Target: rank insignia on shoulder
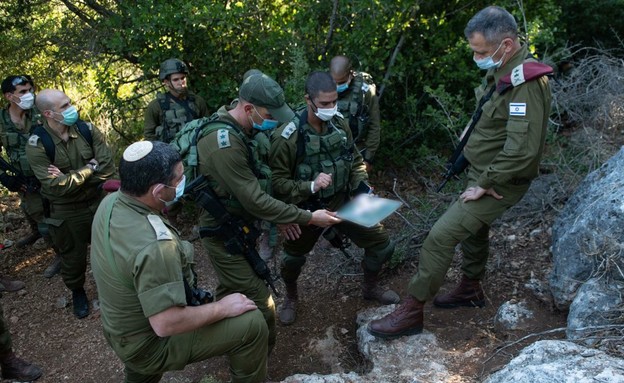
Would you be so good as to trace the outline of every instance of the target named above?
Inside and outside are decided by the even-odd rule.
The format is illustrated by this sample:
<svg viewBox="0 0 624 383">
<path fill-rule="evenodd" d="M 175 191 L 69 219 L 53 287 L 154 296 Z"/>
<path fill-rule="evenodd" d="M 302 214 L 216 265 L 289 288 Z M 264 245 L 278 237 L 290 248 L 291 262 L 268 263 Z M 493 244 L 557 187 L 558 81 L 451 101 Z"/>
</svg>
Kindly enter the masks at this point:
<svg viewBox="0 0 624 383">
<path fill-rule="evenodd" d="M 218 147 L 221 149 L 231 147 L 230 138 L 228 129 L 219 129 L 217 132 Z"/>
<path fill-rule="evenodd" d="M 39 136 L 34 134 L 29 137 L 28 142 L 29 145 L 34 146 L 36 147 L 39 139 Z"/>
<path fill-rule="evenodd" d="M 284 129 L 281 134 L 282 137 L 286 139 L 289 139 L 292 135 L 297 129 L 297 128 L 294 122 L 290 122 Z"/>
<path fill-rule="evenodd" d="M 146 216 L 155 233 L 157 241 L 164 240 L 172 240 L 173 238 L 171 231 L 169 229 L 158 215 L 150 214 Z"/>
<path fill-rule="evenodd" d="M 337 111 L 336 114 L 336 116 L 344 119 L 344 116 L 341 112 Z"/>
<path fill-rule="evenodd" d="M 370 85 L 365 82 L 363 82 L 362 85 L 362 91 L 364 92 L 368 92 L 368 91 L 370 87 Z"/>
<path fill-rule="evenodd" d="M 509 115 L 512 116 L 526 116 L 526 103 L 510 103 L 509 106 Z"/>
</svg>

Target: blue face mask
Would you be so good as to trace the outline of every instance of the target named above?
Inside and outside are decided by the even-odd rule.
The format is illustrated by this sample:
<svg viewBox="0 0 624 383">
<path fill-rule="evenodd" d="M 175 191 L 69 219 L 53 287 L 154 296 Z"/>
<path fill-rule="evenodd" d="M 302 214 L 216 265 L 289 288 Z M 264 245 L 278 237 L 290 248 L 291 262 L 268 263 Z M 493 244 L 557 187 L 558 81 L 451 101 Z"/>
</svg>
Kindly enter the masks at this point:
<svg viewBox="0 0 624 383">
<path fill-rule="evenodd" d="M 181 180 L 175 188 L 176 192 L 176 194 L 173 200 L 169 201 L 165 201 L 159 198 L 159 200 L 165 204 L 165 206 L 169 207 L 175 203 L 183 196 L 185 188 L 185 177 L 184 174 Z M 174 188 L 174 187 L 166 185 L 164 185 L 165 187 L 170 188 Z"/>
<path fill-rule="evenodd" d="M 79 115 L 75 107 L 71 106 L 59 114 L 63 115 L 63 121 L 59 121 L 60 123 L 68 126 L 72 126 L 73 125 L 77 122 Z M 58 112 L 53 112 L 56 113 Z"/>
<path fill-rule="evenodd" d="M 347 90 L 349 86 L 349 84 L 350 83 L 347 82 L 337 85 L 337 92 L 340 93 L 341 93 Z"/>
<path fill-rule="evenodd" d="M 253 128 L 260 131 L 265 131 L 274 129 L 278 126 L 278 122 L 277 120 L 265 119 L 262 117 L 254 107 L 254 111 L 263 119 L 263 121 L 261 125 L 252 120 L 251 119 Z"/>
<path fill-rule="evenodd" d="M 483 70 L 487 70 L 493 68 L 499 68 L 504 58 L 506 51 L 498 62 L 494 62 L 492 57 L 496 54 L 502 45 L 502 41 L 496 50 L 492 55 L 485 58 L 479 60 L 473 57 L 473 59 L 478 67 Z"/>
</svg>

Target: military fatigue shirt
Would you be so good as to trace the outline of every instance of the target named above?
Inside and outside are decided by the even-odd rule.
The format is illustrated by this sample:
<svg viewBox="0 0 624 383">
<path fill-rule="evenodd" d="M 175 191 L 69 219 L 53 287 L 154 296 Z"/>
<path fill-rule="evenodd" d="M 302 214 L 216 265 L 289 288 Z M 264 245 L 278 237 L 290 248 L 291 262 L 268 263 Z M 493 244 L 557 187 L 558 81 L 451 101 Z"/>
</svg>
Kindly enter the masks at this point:
<svg viewBox="0 0 624 383">
<path fill-rule="evenodd" d="M 218 196 L 226 200 L 232 198 L 238 201 L 238 205 L 242 206 L 242 210 L 227 204 L 225 205 L 231 213 L 245 218 L 249 220 L 260 219 L 279 224 L 288 223 L 306 224 L 312 219 L 312 214 L 296 207 L 275 199 L 263 191 L 251 167 L 247 140 L 243 140 L 236 134 L 227 134 L 223 137 L 219 137 L 219 129 L 206 135 L 198 141 L 199 171 L 215 185 L 214 189 Z M 223 106 L 216 112 L 220 120 L 226 121 L 244 131 L 235 119 L 229 114 L 227 106 Z M 200 225 L 205 226 L 215 226 L 215 219 L 203 210 L 200 217 Z M 243 133 L 247 138 L 252 139 L 248 134 Z"/>
<path fill-rule="evenodd" d="M 346 120 L 336 115 L 330 122 L 323 122 L 321 132 L 317 133 L 315 129 L 305 121 L 300 121 L 299 124 L 303 123 L 303 126 L 296 129 L 285 137 L 284 132 L 292 123 L 282 125 L 272 135 L 270 154 L 270 164 L 272 171 L 272 182 L 274 193 L 277 198 L 297 204 L 306 201 L 313 196 L 311 188 L 312 181 L 304 181 L 296 179 L 296 170 L 298 165 L 304 161 L 305 152 L 297 158 L 297 144 L 300 134 L 299 129 L 303 128 L 308 134 L 322 136 L 328 134 L 328 128 L 329 124 L 346 132 L 348 141 L 353 147 L 353 159 L 350 170 L 349 179 L 349 187 L 354 190 L 362 181 L 367 181 L 368 177 L 362 156 L 355 148 L 351 131 Z M 327 206 L 333 210 L 341 206 L 344 201 L 345 194 L 349 190 L 343 190 L 336 193 Z"/>
<path fill-rule="evenodd" d="M 156 127 L 163 125 L 163 112 L 158 97 L 149 103 L 145 111 L 144 120 L 144 139 L 152 141 L 161 139 L 156 135 Z M 184 99 L 185 100 L 189 98 L 194 98 L 194 104 L 188 106 L 197 113 L 195 119 L 209 116 L 208 106 L 203 98 L 193 93 L 189 92 Z M 191 121 L 193 118 L 187 116 L 187 122 Z M 177 101 L 175 97 L 169 94 L 172 100 Z"/>
<path fill-rule="evenodd" d="M 0 110 L 0 144 L 5 150 L 11 164 L 19 170 L 26 176 L 33 176 L 33 174 L 25 154 L 26 144 L 34 126 L 42 123 L 42 117 L 40 113 L 35 107 L 25 111 L 24 127 L 18 127 L 11 119 L 8 108 Z"/>
<path fill-rule="evenodd" d="M 538 169 L 543 151 L 551 105 L 551 94 L 547 77 L 543 76 L 516 86 L 500 95 L 495 91 L 490 100 L 484 104 L 482 114 L 464 149 L 464 155 L 471 165 L 468 180 L 485 189 L 508 183 L 527 183 L 538 175 Z M 488 70 L 482 84 L 474 90 L 478 101 L 494 86 L 498 83 L 499 79 L 527 60 L 528 48 L 524 45 L 506 64 L 497 70 Z"/>
<path fill-rule="evenodd" d="M 167 225 L 160 215 L 141 202 L 121 192 L 116 192 L 106 197 L 100 205 L 95 215 L 92 228 L 91 264 L 98 291 L 104 331 L 114 337 L 126 337 L 141 334 L 149 336 L 154 334 L 148 318 L 173 306 L 187 306 L 183 278 L 192 286 L 195 282 L 191 268 L 193 261 L 193 246 L 188 242 L 182 241 L 173 227 Z M 110 229 L 110 235 L 106 237 L 105 232 L 107 225 Z M 112 203 L 111 215 L 107 214 Z M 110 254 L 106 249 L 110 245 Z"/>
<path fill-rule="evenodd" d="M 41 194 L 55 204 L 66 205 L 75 203 L 91 201 L 100 196 L 102 192 L 99 187 L 105 180 L 113 177 L 116 173 L 111 151 L 107 145 L 103 136 L 94 126 L 91 131 L 93 140 L 92 146 L 79 132 L 76 125 L 68 127 L 69 138 L 67 142 L 63 141 L 48 125 L 46 120 L 44 127 L 51 137 L 55 147 L 55 156 L 53 164 L 64 174 L 57 177 L 48 174 L 48 167 L 51 163 L 42 143 L 36 135 L 32 135 L 26 147 L 26 154 L 35 175 L 41 184 Z M 85 165 L 94 157 L 99 163 L 98 168 L 95 172 Z"/>
<path fill-rule="evenodd" d="M 353 79 L 349 85 L 348 89 L 338 94 L 338 101 L 339 111 L 347 119 L 353 118 L 351 109 L 353 104 L 358 104 L 358 111 L 355 118 L 359 118 L 363 114 L 368 116 L 366 124 L 362 127 L 358 133 L 358 137 L 355 137 L 356 143 L 362 152 L 365 161 L 372 163 L 380 144 L 380 117 L 379 100 L 376 94 L 376 88 L 374 84 L 369 84 L 364 78 L 364 74 L 355 72 Z M 356 86 L 360 87 L 360 91 L 356 92 L 353 88 Z M 356 96 L 361 100 L 355 100 Z"/>
</svg>

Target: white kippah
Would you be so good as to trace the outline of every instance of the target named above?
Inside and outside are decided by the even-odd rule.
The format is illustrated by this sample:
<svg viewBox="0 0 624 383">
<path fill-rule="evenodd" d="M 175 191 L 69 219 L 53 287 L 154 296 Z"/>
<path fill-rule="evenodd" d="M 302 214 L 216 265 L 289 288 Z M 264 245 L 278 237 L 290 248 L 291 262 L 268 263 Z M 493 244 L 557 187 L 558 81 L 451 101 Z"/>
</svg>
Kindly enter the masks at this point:
<svg viewBox="0 0 624 383">
<path fill-rule="evenodd" d="M 148 141 L 139 141 L 134 143 L 127 147 L 123 154 L 123 159 L 129 162 L 133 162 L 141 159 L 151 152 L 153 146 L 152 142 Z"/>
</svg>

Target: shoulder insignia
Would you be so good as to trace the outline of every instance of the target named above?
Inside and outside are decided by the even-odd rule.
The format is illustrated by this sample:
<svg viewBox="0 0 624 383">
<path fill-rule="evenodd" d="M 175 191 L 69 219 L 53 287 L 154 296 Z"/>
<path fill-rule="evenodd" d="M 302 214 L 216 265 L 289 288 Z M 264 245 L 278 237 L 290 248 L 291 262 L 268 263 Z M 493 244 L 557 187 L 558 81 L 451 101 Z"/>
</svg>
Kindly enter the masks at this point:
<svg viewBox="0 0 624 383">
<path fill-rule="evenodd" d="M 34 134 L 30 136 L 28 140 L 28 144 L 36 147 L 39 139 L 40 137 L 37 135 Z"/>
<path fill-rule="evenodd" d="M 365 82 L 363 82 L 362 85 L 362 90 L 364 93 L 368 92 L 368 91 L 370 87 L 370 85 Z"/>
<path fill-rule="evenodd" d="M 297 128 L 294 122 L 291 121 L 284 129 L 281 134 L 282 137 L 286 139 L 289 139 L 292 135 L 297 129 Z"/>
<path fill-rule="evenodd" d="M 344 119 L 344 116 L 341 112 L 337 111 L 336 113 L 336 117 L 337 116 Z"/>
<path fill-rule="evenodd" d="M 153 229 L 156 235 L 156 238 L 158 241 L 163 240 L 172 240 L 173 238 L 171 231 L 169 229 L 158 215 L 148 214 L 147 218 Z"/>
<path fill-rule="evenodd" d="M 497 93 L 502 94 L 509 89 L 518 86 L 527 82 L 553 73 L 553 69 L 549 66 L 545 64 L 537 62 L 525 62 L 513 68 L 511 72 L 500 78 L 497 84 Z"/>
<path fill-rule="evenodd" d="M 228 129 L 222 128 L 223 129 L 218 129 L 217 133 L 218 147 L 221 149 L 231 147 L 230 138 Z"/>
</svg>

